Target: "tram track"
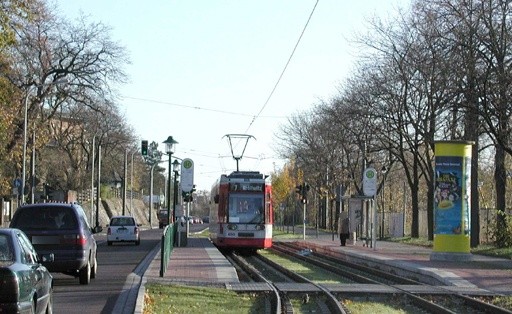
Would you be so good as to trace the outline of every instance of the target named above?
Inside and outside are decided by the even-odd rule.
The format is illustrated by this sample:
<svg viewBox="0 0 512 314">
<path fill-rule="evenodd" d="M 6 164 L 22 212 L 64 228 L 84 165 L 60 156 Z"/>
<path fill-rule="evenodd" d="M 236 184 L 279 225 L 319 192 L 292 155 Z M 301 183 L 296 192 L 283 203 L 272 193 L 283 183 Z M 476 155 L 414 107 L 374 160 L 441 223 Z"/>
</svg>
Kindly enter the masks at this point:
<svg viewBox="0 0 512 314">
<path fill-rule="evenodd" d="M 340 301 L 326 288 L 313 282 L 305 277 L 293 272 L 270 260 L 260 255 L 246 256 L 231 254 L 228 259 L 237 263 L 237 269 L 243 269 L 255 282 L 263 282 L 267 284 L 272 296 L 272 308 L 271 313 L 294 313 L 294 307 L 292 303 L 292 299 L 299 299 L 303 303 L 312 303 L 316 309 L 322 313 L 349 313 Z M 269 273 L 273 273 L 273 276 L 278 276 L 280 281 L 273 281 L 268 279 Z M 289 289 L 294 285 L 295 289 Z M 304 288 L 306 284 L 308 287 Z"/>
<path fill-rule="evenodd" d="M 278 253 L 325 269 L 341 276 L 345 276 L 358 283 L 369 284 L 382 287 L 383 291 L 387 286 L 389 291 L 394 291 L 406 297 L 416 306 L 433 313 L 512 313 L 512 311 L 498 307 L 490 303 L 482 301 L 479 297 L 473 297 L 452 291 L 446 287 L 429 285 L 413 279 L 403 277 L 393 273 L 380 270 L 375 268 L 349 262 L 330 256 L 315 254 L 312 250 L 301 247 L 291 243 L 278 242 L 280 243 L 274 243 L 272 250 Z M 483 296 L 484 299 L 490 296 Z M 309 252 L 309 254 L 304 254 L 304 252 Z M 331 286 L 331 291 L 335 288 Z"/>
</svg>

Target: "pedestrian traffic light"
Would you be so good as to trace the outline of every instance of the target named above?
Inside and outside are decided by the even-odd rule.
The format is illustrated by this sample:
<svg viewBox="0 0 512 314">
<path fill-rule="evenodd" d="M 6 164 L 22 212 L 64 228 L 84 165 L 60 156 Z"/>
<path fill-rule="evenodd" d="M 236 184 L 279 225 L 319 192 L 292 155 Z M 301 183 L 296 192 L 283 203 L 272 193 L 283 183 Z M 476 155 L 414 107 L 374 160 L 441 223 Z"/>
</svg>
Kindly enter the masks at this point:
<svg viewBox="0 0 512 314">
<path fill-rule="evenodd" d="M 148 154 L 148 141 L 146 140 L 142 140 L 141 143 L 141 152 L 142 156 L 147 156 Z"/>
</svg>

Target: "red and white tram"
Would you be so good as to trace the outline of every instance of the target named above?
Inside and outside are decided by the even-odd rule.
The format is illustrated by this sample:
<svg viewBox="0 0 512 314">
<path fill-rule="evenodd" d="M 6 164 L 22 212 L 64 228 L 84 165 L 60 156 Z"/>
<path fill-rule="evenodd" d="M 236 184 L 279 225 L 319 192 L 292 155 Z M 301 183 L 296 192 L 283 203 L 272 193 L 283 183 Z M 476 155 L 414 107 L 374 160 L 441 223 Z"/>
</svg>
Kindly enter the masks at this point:
<svg viewBox="0 0 512 314">
<path fill-rule="evenodd" d="M 245 249 L 254 250 L 272 247 L 273 210 L 271 199 L 271 185 L 267 177 L 259 172 L 247 171 L 235 171 L 228 175 L 224 175 L 213 185 L 211 194 L 213 201 L 210 207 L 210 220 L 209 231 L 212 242 L 220 249 Z"/>
</svg>

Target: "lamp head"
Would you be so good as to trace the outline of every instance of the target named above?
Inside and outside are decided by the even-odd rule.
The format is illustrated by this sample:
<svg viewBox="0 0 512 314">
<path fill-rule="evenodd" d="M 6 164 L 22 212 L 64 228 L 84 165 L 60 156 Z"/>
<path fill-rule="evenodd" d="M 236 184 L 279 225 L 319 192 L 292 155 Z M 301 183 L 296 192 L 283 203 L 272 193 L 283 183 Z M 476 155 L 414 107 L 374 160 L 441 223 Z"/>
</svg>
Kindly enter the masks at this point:
<svg viewBox="0 0 512 314">
<path fill-rule="evenodd" d="M 175 149 L 175 144 L 178 144 L 178 142 L 174 140 L 172 136 L 170 136 L 163 142 L 165 145 L 165 150 L 167 154 L 173 154 Z"/>
<path fill-rule="evenodd" d="M 172 164 L 173 168 L 173 170 L 174 172 L 178 172 L 179 170 L 180 163 L 176 158 Z"/>
</svg>

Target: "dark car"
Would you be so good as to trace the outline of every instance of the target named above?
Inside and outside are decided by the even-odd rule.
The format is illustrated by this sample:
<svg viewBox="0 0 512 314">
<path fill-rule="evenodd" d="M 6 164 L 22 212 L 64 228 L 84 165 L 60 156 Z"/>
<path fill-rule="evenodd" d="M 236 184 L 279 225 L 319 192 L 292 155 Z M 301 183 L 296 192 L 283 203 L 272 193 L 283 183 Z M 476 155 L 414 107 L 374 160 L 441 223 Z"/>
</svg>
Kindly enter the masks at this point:
<svg viewBox="0 0 512 314">
<path fill-rule="evenodd" d="M 52 313 L 53 278 L 49 271 L 41 263 L 40 257 L 37 254 L 26 235 L 19 229 L 0 228 L 0 313 Z M 42 256 L 49 260 L 53 259 L 51 255 Z"/>
<path fill-rule="evenodd" d="M 168 211 L 167 209 L 162 209 L 158 211 L 157 215 L 159 222 L 159 228 L 161 229 L 165 227 L 168 223 L 169 222 Z"/>
<path fill-rule="evenodd" d="M 18 228 L 25 232 L 34 247 L 39 254 L 54 254 L 54 261 L 43 262 L 50 272 L 59 272 L 79 278 L 80 284 L 89 284 L 91 278 L 96 278 L 97 268 L 97 245 L 93 235 L 94 231 L 89 225 L 83 208 L 79 204 L 59 203 L 41 203 L 21 206 L 17 209 L 10 224 L 10 228 Z"/>
</svg>

